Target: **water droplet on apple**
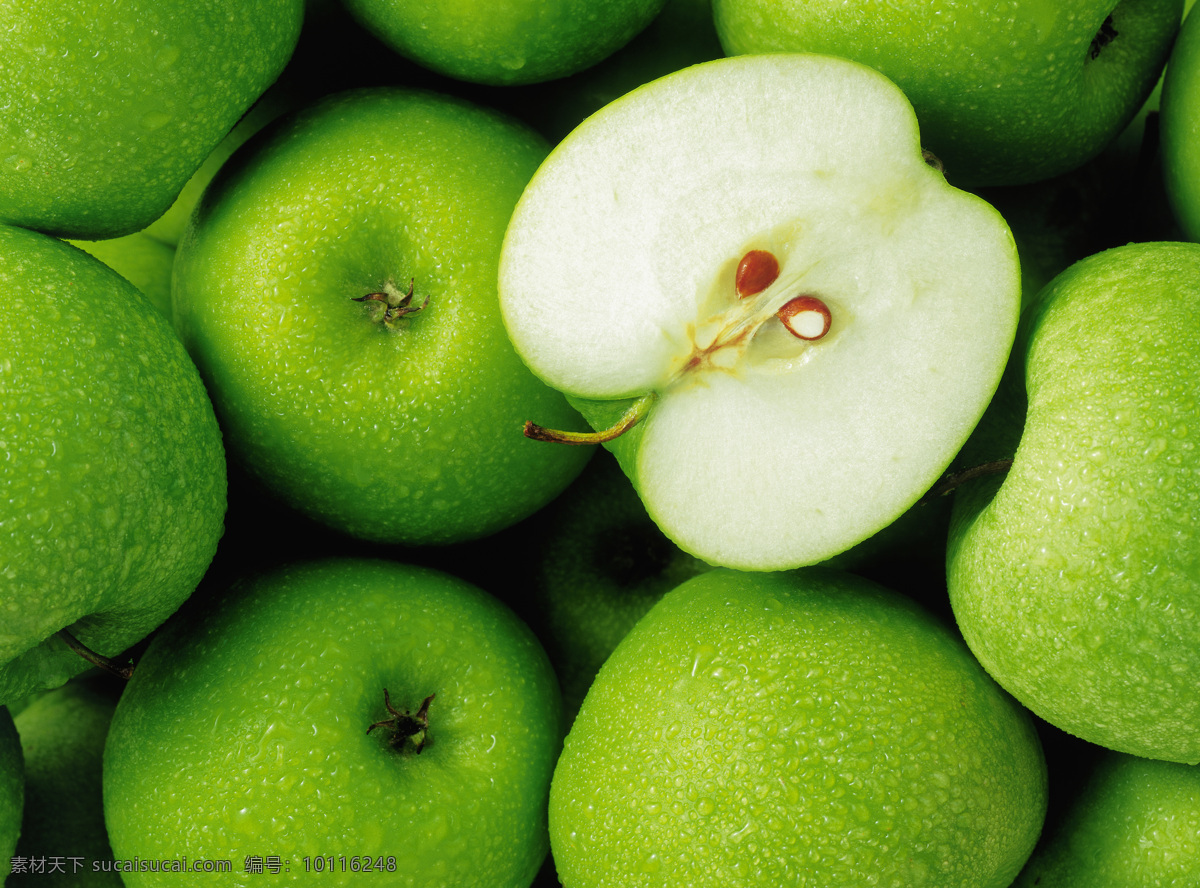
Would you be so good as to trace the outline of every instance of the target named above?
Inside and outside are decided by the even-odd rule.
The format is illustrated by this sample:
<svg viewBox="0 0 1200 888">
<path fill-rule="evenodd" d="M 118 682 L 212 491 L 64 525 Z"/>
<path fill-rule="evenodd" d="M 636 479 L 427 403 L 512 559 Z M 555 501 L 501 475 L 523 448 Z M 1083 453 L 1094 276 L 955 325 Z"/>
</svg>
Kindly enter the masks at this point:
<svg viewBox="0 0 1200 888">
<path fill-rule="evenodd" d="M 142 126 L 149 130 L 156 130 L 167 124 L 171 119 L 171 115 L 165 112 L 159 111 L 151 111 L 144 114 L 140 121 Z"/>
<path fill-rule="evenodd" d="M 178 47 L 172 45 L 168 45 L 161 48 L 156 54 L 154 58 L 155 65 L 161 70 L 165 70 L 173 66 L 180 56 L 181 52 Z"/>
</svg>

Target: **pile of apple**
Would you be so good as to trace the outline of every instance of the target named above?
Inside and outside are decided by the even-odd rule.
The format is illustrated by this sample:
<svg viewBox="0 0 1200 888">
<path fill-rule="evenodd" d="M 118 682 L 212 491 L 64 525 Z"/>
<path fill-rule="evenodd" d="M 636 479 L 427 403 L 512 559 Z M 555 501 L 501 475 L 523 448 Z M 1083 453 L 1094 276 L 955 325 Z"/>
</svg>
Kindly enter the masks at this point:
<svg viewBox="0 0 1200 888">
<path fill-rule="evenodd" d="M 1200 883 L 1200 30 L 1178 0 L 934 4 L 815 0 L 522 0 L 500 4 L 414 0 L 131 0 L 100 12 L 79 0 L 0 8 L 0 882 L 86 885 L 709 886 L 1194 886 Z"/>
</svg>

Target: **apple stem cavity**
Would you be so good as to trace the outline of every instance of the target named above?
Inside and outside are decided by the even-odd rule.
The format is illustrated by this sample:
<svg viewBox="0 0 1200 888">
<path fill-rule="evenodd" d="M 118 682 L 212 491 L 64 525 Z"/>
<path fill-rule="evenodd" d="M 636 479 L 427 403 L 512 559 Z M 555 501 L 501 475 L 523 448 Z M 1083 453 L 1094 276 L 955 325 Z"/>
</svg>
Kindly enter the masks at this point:
<svg viewBox="0 0 1200 888">
<path fill-rule="evenodd" d="M 373 302 L 383 305 L 382 311 L 377 310 L 374 319 L 380 321 L 390 328 L 397 321 L 422 310 L 429 304 L 430 297 L 426 296 L 421 304 L 413 306 L 415 279 L 410 279 L 407 291 L 402 293 L 389 284 L 385 284 L 384 290 L 370 293 L 360 297 L 352 297 L 353 301 L 362 303 Z"/>
<path fill-rule="evenodd" d="M 965 483 L 978 478 L 1008 472 L 1013 463 L 1012 457 L 982 464 L 948 475 L 935 485 L 918 501 L 918 505 L 925 504 L 949 493 Z"/>
<path fill-rule="evenodd" d="M 104 656 L 89 648 L 73 636 L 67 629 L 65 628 L 58 631 L 57 636 L 65 643 L 68 648 L 88 662 L 101 669 L 118 676 L 127 681 L 131 678 L 134 670 L 133 664 L 129 663 L 122 664 L 113 659 Z"/>
<path fill-rule="evenodd" d="M 535 440 L 574 445 L 586 445 L 601 444 L 613 440 L 631 429 L 646 416 L 657 397 L 656 393 L 652 392 L 637 399 L 615 424 L 607 429 L 588 433 L 564 431 L 545 428 L 532 422 L 525 422 L 523 433 L 525 437 Z"/>
<path fill-rule="evenodd" d="M 427 742 L 429 724 L 428 709 L 436 694 L 431 694 L 425 698 L 416 713 L 398 710 L 391 704 L 388 689 L 383 690 L 385 707 L 391 717 L 372 724 L 366 729 L 368 735 L 376 728 L 385 727 L 389 729 L 388 742 L 392 749 L 402 752 L 411 749 L 420 755 Z"/>
</svg>

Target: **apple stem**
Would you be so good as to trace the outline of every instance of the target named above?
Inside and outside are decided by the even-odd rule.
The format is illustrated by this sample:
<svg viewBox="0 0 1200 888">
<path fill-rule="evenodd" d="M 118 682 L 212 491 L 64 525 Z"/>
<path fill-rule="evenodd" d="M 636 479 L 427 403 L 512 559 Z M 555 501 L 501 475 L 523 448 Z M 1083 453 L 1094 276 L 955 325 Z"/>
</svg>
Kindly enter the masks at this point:
<svg viewBox="0 0 1200 888">
<path fill-rule="evenodd" d="M 118 676 L 125 680 L 130 680 L 135 667 L 131 663 L 121 664 L 92 650 L 75 638 L 65 627 L 64 628 L 58 631 L 57 635 L 67 646 L 71 650 L 93 665 Z"/>
<path fill-rule="evenodd" d="M 951 492 L 958 487 L 967 482 L 985 476 L 1007 472 L 1013 464 L 1013 459 L 1008 458 L 982 464 L 948 475 L 935 485 L 919 500 L 918 505 L 923 505 Z"/>
<path fill-rule="evenodd" d="M 398 710 L 391 704 L 388 689 L 383 690 L 385 707 L 391 717 L 372 724 L 368 727 L 366 733 L 371 733 L 375 728 L 384 727 L 390 729 L 389 744 L 395 750 L 402 751 L 411 745 L 419 755 L 425 746 L 428 738 L 429 719 L 428 714 L 429 706 L 437 694 L 431 694 L 425 698 L 416 713 Z"/>
<path fill-rule="evenodd" d="M 925 163 L 939 172 L 944 174 L 945 171 L 944 164 L 935 154 L 927 149 L 922 148 L 922 157 Z"/>
<path fill-rule="evenodd" d="M 620 418 L 617 423 L 607 429 L 588 433 L 564 431 L 545 428 L 532 422 L 525 422 L 523 433 L 525 437 L 535 440 L 574 445 L 584 445 L 601 444 L 613 440 L 628 431 L 644 418 L 657 397 L 656 393 L 652 392 L 637 399 L 633 404 Z"/>
</svg>

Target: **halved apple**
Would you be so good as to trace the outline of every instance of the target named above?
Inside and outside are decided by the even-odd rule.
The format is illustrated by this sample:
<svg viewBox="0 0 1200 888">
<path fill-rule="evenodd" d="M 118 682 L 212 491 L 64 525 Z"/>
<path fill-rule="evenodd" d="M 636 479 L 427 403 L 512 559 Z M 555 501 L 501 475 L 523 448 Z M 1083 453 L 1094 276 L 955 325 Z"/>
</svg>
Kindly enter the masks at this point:
<svg viewBox="0 0 1200 888">
<path fill-rule="evenodd" d="M 607 439 L 659 527 L 682 548 L 709 562 L 744 569 L 781 569 L 823 561 L 890 524 L 939 477 L 976 423 L 998 383 L 1014 334 L 1020 299 L 1019 269 L 1011 234 L 1002 217 L 984 201 L 951 187 L 921 148 L 913 110 L 897 86 L 870 68 L 831 56 L 777 54 L 717 60 L 656 80 L 606 107 L 572 132 L 544 163 L 526 189 L 507 232 L 499 276 L 503 317 L 518 352 L 537 375 L 572 398 L 593 427 L 613 431 L 581 440 Z M 534 427 L 533 436 L 571 439 Z"/>
</svg>

